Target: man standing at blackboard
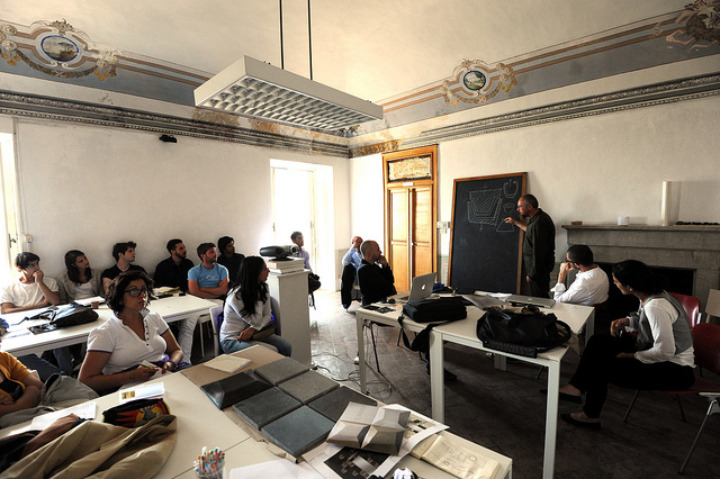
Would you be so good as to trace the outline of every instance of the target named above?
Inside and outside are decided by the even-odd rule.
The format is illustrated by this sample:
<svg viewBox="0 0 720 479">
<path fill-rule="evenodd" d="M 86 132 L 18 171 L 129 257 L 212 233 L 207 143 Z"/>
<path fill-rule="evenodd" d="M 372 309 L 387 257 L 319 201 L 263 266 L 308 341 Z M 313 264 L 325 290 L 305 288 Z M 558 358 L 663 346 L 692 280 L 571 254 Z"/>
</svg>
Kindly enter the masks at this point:
<svg viewBox="0 0 720 479">
<path fill-rule="evenodd" d="M 521 218 L 520 220 L 509 217 L 505 218 L 505 223 L 511 223 L 525 232 L 522 252 L 526 283 L 530 296 L 548 298 L 550 287 L 550 274 L 554 268 L 555 256 L 555 227 L 551 217 L 540 208 L 537 198 L 531 194 L 527 194 L 518 199 L 517 210 Z"/>
</svg>

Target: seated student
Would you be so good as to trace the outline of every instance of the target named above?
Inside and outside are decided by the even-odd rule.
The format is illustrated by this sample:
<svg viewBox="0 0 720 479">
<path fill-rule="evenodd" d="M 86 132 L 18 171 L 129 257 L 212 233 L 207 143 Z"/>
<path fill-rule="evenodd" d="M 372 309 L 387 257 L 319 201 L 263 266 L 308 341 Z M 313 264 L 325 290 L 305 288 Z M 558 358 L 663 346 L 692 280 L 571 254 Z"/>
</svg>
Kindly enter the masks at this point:
<svg viewBox="0 0 720 479">
<path fill-rule="evenodd" d="M 363 306 L 382 300 L 397 293 L 394 283 L 394 275 L 386 259 L 382 254 L 377 242 L 371 240 L 367 240 L 361 244 L 360 249 L 363 258 L 360 267 L 357 272 L 359 285 L 361 293 Z"/>
<path fill-rule="evenodd" d="M 569 247 L 566 254 L 566 261 L 561 264 L 557 283 L 553 290 L 555 300 L 560 302 L 591 306 L 603 303 L 608 299 L 609 283 L 608 276 L 594 261 L 593 253 L 588 246 L 578 244 Z M 566 289 L 565 282 L 568 273 L 575 269 L 579 271 L 570 287 Z"/>
<path fill-rule="evenodd" d="M 244 255 L 235 252 L 235 248 L 234 239 L 229 236 L 224 236 L 219 238 L 217 248 L 219 252 L 217 262 L 227 268 L 229 272 L 229 280 L 230 282 L 229 287 L 233 286 L 232 282 L 234 281 L 238 274 L 242 262 L 244 258 Z"/>
<path fill-rule="evenodd" d="M 341 302 L 344 309 L 348 309 L 352 301 L 352 290 L 355 282 L 356 274 L 362 263 L 362 256 L 360 252 L 360 246 L 364 240 L 359 236 L 353 236 L 351 240 L 351 246 L 342 259 L 343 269 L 341 279 Z"/>
<path fill-rule="evenodd" d="M 235 287 L 228 293 L 224 308 L 224 320 L 220 333 L 220 340 L 223 351 L 227 353 L 235 352 L 251 346 L 254 341 L 265 342 L 277 348 L 278 352 L 286 356 L 291 356 L 292 347 L 289 342 L 274 333 L 275 329 L 272 321 L 269 289 L 266 282 L 269 271 L 263 259 L 257 255 L 244 258 Z"/>
<path fill-rule="evenodd" d="M 291 241 L 298 246 L 298 252 L 293 256 L 303 259 L 305 269 L 311 271 L 308 275 L 308 292 L 312 293 L 320 287 L 321 283 L 319 280 L 319 276 L 313 273 L 310 263 L 310 254 L 307 250 L 303 249 L 304 243 L 304 236 L 300 231 L 296 231 L 291 234 Z"/>
<path fill-rule="evenodd" d="M 154 375 L 157 369 L 139 366 L 141 362 L 146 361 L 153 363 L 164 371 L 175 371 L 181 362 L 183 353 L 168 326 L 160 315 L 147 310 L 149 294 L 152 290 L 152 281 L 145 273 L 137 271 L 126 271 L 112 281 L 108 289 L 107 304 L 114 313 L 108 321 L 91 331 L 88 340 L 88 350 L 80 371 L 79 380 L 99 392 L 113 390 L 127 383 L 144 382 Z"/>
<path fill-rule="evenodd" d="M 144 268 L 131 264 L 135 261 L 136 255 L 135 251 L 136 243 L 129 241 L 130 242 L 116 243 L 113 248 L 113 258 L 116 262 L 116 265 L 103 271 L 101 276 L 103 285 L 103 290 L 107 293 L 110 282 L 116 278 L 121 273 L 127 271 L 140 271 L 144 273 L 146 272 Z"/>
<path fill-rule="evenodd" d="M 170 257 L 160 262 L 156 267 L 153 279 L 155 286 L 165 286 L 179 289 L 184 292 L 188 291 L 187 275 L 189 270 L 193 267 L 193 263 L 187 259 L 187 249 L 182 240 L 176 238 L 169 241 L 166 246 L 169 253 Z"/>
<path fill-rule="evenodd" d="M 606 398 L 608 383 L 628 388 L 651 390 L 678 390 L 690 388 L 694 382 L 694 356 L 693 341 L 685 310 L 676 299 L 663 290 L 657 277 L 644 263 L 632 259 L 616 264 L 613 268 L 613 281 L 624 295 L 633 295 L 640 300 L 639 316 L 622 318 L 612 321 L 611 335 L 593 335 L 588 342 L 576 371 L 568 384 L 560 388 L 560 398 L 580 402 L 582 393 L 587 394 L 582 412 L 561 415 L 562 419 L 576 426 L 597 429 L 601 427 L 599 417 Z M 638 332 L 637 338 L 623 333 L 629 325 Z"/>
<path fill-rule="evenodd" d="M 5 285 L 0 292 L 0 307 L 3 314 L 53 306 L 60 304 L 59 288 L 55 280 L 45 276 L 39 265 L 40 260 L 39 256 L 28 252 L 17 254 L 15 264 L 20 274 L 19 278 Z M 60 370 L 65 374 L 69 375 L 73 372 L 72 356 L 68 347 L 53 349 Z M 46 380 L 54 371 L 45 367 L 48 363 L 41 361 L 34 355 L 28 355 L 17 358 L 26 365 L 38 370 L 42 380 Z"/>
<path fill-rule="evenodd" d="M 35 407 L 39 404 L 42 395 L 43 383 L 33 375 L 30 372 L 22 363 L 11 354 L 6 352 L 0 352 L 0 417 L 18 411 Z"/>
<path fill-rule="evenodd" d="M 64 260 L 67 269 L 60 274 L 59 281 L 59 293 L 61 303 L 68 303 L 77 300 L 90 298 L 104 295 L 104 290 L 102 289 L 100 276 L 97 271 L 93 271 L 85 254 L 78 250 L 70 250 L 65 255 Z"/>
<path fill-rule="evenodd" d="M 206 299 L 223 299 L 227 293 L 228 289 L 229 274 L 227 268 L 217 263 L 217 249 L 213 243 L 203 243 L 197 247 L 197 253 L 201 263 L 188 271 L 188 286 L 190 294 Z"/>
</svg>

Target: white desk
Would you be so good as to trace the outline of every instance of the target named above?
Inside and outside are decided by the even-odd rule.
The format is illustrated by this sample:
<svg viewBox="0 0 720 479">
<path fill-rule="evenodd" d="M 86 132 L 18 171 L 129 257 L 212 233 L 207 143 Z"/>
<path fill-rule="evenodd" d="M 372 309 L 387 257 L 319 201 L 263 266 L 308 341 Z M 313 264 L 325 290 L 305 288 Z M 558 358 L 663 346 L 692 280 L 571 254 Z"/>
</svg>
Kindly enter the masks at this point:
<svg viewBox="0 0 720 479">
<path fill-rule="evenodd" d="M 444 359 L 443 342 L 449 342 L 459 344 L 477 349 L 496 353 L 496 357 L 509 357 L 548 368 L 548 393 L 546 413 L 546 424 L 543 469 L 543 478 L 553 478 L 556 444 L 558 409 L 558 395 L 560 371 L 560 363 L 568 347 L 560 347 L 538 355 L 537 359 L 486 349 L 475 333 L 477 321 L 484 312 L 477 307 L 467 307 L 468 318 L 433 328 L 430 340 L 430 365 L 432 418 L 444 424 L 444 380 L 443 363 Z M 592 324 L 594 320 L 594 309 L 591 307 L 558 303 L 551 309 L 542 311 L 554 313 L 561 320 L 568 324 L 576 334 L 587 322 L 587 337 L 592 333 Z M 359 350 L 364 352 L 364 339 L 362 333 L 362 320 L 371 320 L 379 323 L 398 326 L 397 318 L 401 313 L 401 306 L 395 306 L 394 311 L 382 314 L 361 307 L 356 314 Z M 366 363 L 360 360 L 359 373 L 362 391 L 366 391 Z M 416 332 L 424 328 L 427 324 L 420 324 L 405 318 L 404 323 L 406 329 Z M 504 368 L 504 360 L 495 363 Z"/>
<path fill-rule="evenodd" d="M 2 315 L 10 325 L 10 334 L 4 337 L 0 345 L 0 349 L 18 356 L 81 343 L 86 342 L 91 330 L 101 325 L 111 317 L 112 313 L 105 304 L 96 310 L 99 316 L 96 321 L 83 325 L 59 329 L 54 331 L 38 334 L 31 333 L 27 328 L 30 326 L 47 323 L 45 320 L 28 320 L 18 324 L 23 318 L 39 313 L 46 308 Z M 200 316 L 207 313 L 216 304 L 204 299 L 189 295 L 176 296 L 153 300 L 149 306 L 150 311 L 157 312 L 168 322 L 178 321 Z"/>
</svg>

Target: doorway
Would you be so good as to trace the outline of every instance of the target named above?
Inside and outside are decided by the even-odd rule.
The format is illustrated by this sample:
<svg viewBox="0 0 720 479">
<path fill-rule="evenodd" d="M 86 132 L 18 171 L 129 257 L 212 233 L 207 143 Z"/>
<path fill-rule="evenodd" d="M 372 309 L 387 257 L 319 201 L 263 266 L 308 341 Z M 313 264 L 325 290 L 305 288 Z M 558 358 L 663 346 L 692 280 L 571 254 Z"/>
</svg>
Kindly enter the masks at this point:
<svg viewBox="0 0 720 479">
<path fill-rule="evenodd" d="M 385 214 L 387 235 L 385 249 L 389 263 L 394 273 L 396 289 L 400 292 L 408 291 L 413 277 L 437 271 L 437 240 L 435 227 L 437 214 L 437 200 L 436 167 L 437 145 L 383 155 L 384 180 L 385 184 Z"/>
<path fill-rule="evenodd" d="M 305 243 L 304 249 L 310 253 L 310 261 L 314 272 L 320 276 L 324 287 L 333 288 L 334 284 L 334 239 L 332 167 L 323 165 L 277 160 L 271 160 L 273 228 L 275 242 L 279 245 L 292 245 L 290 237 L 294 231 L 300 231 L 303 235 Z"/>
</svg>

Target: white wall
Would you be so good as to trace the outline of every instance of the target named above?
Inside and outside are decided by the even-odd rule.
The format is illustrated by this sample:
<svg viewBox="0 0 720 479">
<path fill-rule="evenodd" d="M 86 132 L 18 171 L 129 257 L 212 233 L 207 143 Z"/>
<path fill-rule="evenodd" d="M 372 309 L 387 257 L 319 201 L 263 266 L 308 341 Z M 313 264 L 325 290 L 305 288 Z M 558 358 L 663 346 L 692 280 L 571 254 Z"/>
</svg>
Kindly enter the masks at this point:
<svg viewBox="0 0 720 479">
<path fill-rule="evenodd" d="M 350 160 L 351 182 L 350 196 L 351 200 L 351 220 L 350 233 L 342 243 L 338 243 L 346 252 L 349 247 L 351 236 L 358 235 L 367 240 L 376 240 L 383 248 L 384 236 L 384 192 L 382 162 L 382 155 L 377 154 Z"/>
<path fill-rule="evenodd" d="M 333 180 L 336 217 L 347 218 L 349 210 L 347 195 L 349 176 L 347 159 L 331 158 L 187 137 L 178 137 L 178 144 L 159 142 L 158 134 L 124 129 L 114 129 L 36 120 L 20 120 L 17 126 L 20 192 L 25 231 L 34 237 L 29 249 L 41 256 L 43 269 L 54 277 L 64 269 L 63 256 L 68 249 L 81 249 L 87 254 L 93 267 L 101 269 L 112 264 L 111 251 L 113 243 L 130 240 L 138 242 L 137 263 L 152 272 L 159 261 L 168 256 L 164 245 L 170 238 L 181 237 L 189 248 L 188 258 L 197 264 L 196 246 L 204 241 L 216 242 L 218 237 L 227 234 L 235 237 L 237 251 L 247 254 L 257 254 L 259 247 L 273 243 L 269 162 L 271 158 L 331 165 L 334 170 Z M 339 221 L 334 227 L 334 239 L 345 238 L 350 225 L 347 221 Z"/>
<path fill-rule="evenodd" d="M 632 224 L 660 225 L 661 184 L 664 180 L 682 181 L 679 220 L 720 223 L 720 170 L 719 166 L 720 137 L 716 132 L 720 114 L 720 96 L 706 98 L 510 130 L 440 143 L 438 156 L 439 196 L 438 221 L 451 221 L 453 179 L 528 171 L 528 192 L 536 195 L 542 208 L 552 216 L 557 226 L 556 258 L 560 259 L 566 247 L 566 233 L 560 226 L 579 219 L 586 224 L 616 224 L 618 216 L 629 216 Z M 353 231 L 372 231 L 376 235 L 382 227 L 382 213 L 375 219 L 374 214 L 382 209 L 382 171 L 380 154 L 352 160 L 353 190 Z M 449 254 L 449 234 L 440 234 L 439 254 Z M 372 196 L 356 191 L 360 178 L 371 186 Z M 360 214 L 365 210 L 373 212 L 373 216 Z"/>
</svg>

